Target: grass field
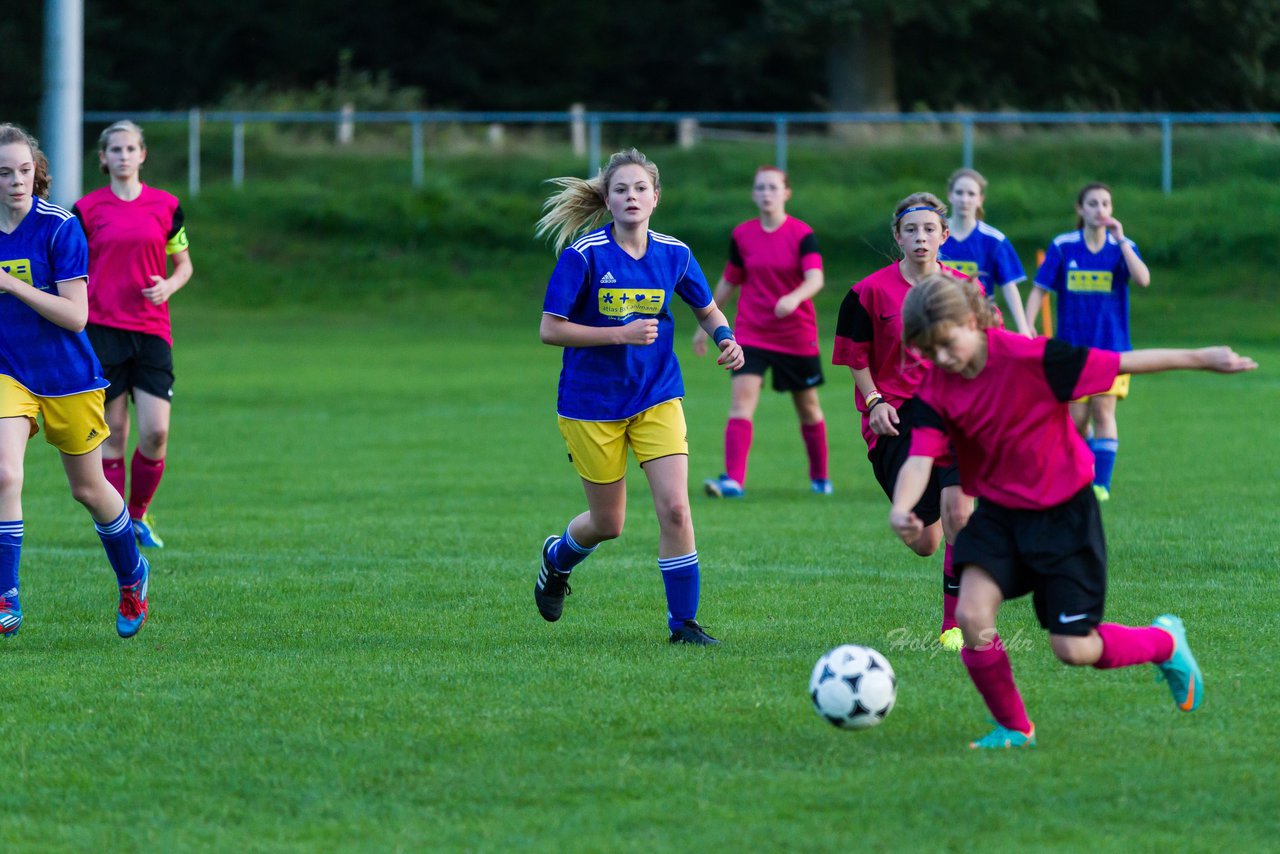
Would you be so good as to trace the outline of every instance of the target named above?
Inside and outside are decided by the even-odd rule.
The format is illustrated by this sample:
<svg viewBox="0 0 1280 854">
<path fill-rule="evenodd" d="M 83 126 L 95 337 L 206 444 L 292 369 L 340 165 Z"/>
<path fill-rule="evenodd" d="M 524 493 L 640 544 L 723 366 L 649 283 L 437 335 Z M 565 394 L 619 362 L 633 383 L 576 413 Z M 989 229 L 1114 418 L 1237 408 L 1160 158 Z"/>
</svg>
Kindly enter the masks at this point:
<svg viewBox="0 0 1280 854">
<path fill-rule="evenodd" d="M 563 621 L 544 624 L 531 603 L 538 545 L 584 503 L 553 421 L 557 351 L 536 342 L 541 281 L 490 280 L 504 260 L 521 276 L 546 275 L 551 256 L 504 232 L 468 272 L 439 259 L 456 249 L 424 240 L 420 256 L 371 229 L 352 247 L 336 238 L 367 212 L 316 207 L 326 194 L 306 187 L 261 210 L 212 191 L 191 209 L 199 279 L 176 305 L 179 379 L 169 471 L 154 509 L 169 547 L 155 555 L 150 622 L 135 641 L 113 635 L 114 584 L 86 515 L 69 498 L 53 451 L 37 438 L 28 455 L 22 635 L 4 645 L 11 681 L 2 717 L 9 781 L 0 792 L 0 836 L 13 851 L 83 850 L 125 846 L 155 850 L 714 850 L 1260 850 L 1275 847 L 1279 687 L 1272 638 L 1280 611 L 1275 425 L 1280 402 L 1274 295 L 1207 289 L 1134 299 L 1140 344 L 1209 343 L 1225 334 L 1264 366 L 1251 376 L 1168 375 L 1141 379 L 1120 412 L 1122 444 L 1114 497 L 1105 510 L 1112 565 L 1108 618 L 1140 624 L 1169 609 L 1183 616 L 1207 677 L 1206 706 L 1191 716 L 1176 711 L 1150 667 L 1111 672 L 1066 669 L 1055 662 L 1025 600 L 1008 605 L 1000 623 L 1042 744 L 1018 755 L 972 755 L 963 744 L 985 730 L 984 711 L 957 658 L 934 649 L 941 561 L 915 559 L 893 539 L 854 424 L 849 376 L 833 370 L 824 392 L 837 493 L 826 500 L 808 494 L 801 442 L 787 401 L 767 395 L 758 415 L 749 497 L 738 504 L 693 500 L 704 578 L 702 619 L 725 644 L 712 650 L 669 647 L 650 499 L 633 463 L 628 529 L 578 570 Z M 882 726 L 862 734 L 837 732 L 814 715 L 804 689 L 815 658 L 842 641 L 877 646 L 899 674 L 898 706 Z M 728 382 L 711 363 L 684 357 L 693 481 L 718 471 Z M 833 263 L 853 274 L 859 255 L 833 247 Z M 821 308 L 826 343 L 835 317 L 831 292 Z M 1242 281 L 1267 272 L 1253 259 L 1237 268 Z M 1202 268 L 1170 268 L 1169 279 L 1191 281 Z M 691 204 L 667 231 L 704 216 Z M 333 232 L 307 238 L 328 209 Z M 341 300 L 342 284 L 379 293 Z M 389 206 L 426 204 L 407 193 Z M 467 289 L 434 290 L 435 277 Z"/>
</svg>

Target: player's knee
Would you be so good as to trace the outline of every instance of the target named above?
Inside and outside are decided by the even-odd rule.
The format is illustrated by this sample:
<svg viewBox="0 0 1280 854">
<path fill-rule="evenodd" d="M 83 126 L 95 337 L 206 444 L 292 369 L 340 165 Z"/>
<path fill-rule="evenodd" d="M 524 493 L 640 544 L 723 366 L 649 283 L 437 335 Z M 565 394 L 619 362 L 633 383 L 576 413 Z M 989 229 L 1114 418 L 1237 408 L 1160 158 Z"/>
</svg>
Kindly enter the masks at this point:
<svg viewBox="0 0 1280 854">
<path fill-rule="evenodd" d="M 1087 644 L 1083 638 L 1051 636 L 1051 647 L 1055 656 L 1064 664 L 1070 666 L 1088 666 L 1093 664 L 1097 659 L 1096 651 Z"/>
<path fill-rule="evenodd" d="M 989 608 L 961 599 L 957 604 L 955 615 L 956 620 L 966 638 L 994 636 L 994 625 L 995 613 Z"/>
<path fill-rule="evenodd" d="M 660 526 L 667 530 L 683 530 L 692 525 L 690 505 L 683 501 L 677 501 L 661 508 L 658 513 Z"/>
<path fill-rule="evenodd" d="M 161 452 L 166 447 L 169 431 L 167 427 L 163 428 L 149 428 L 139 433 L 138 442 L 140 447 L 152 449 L 159 449 Z"/>
<path fill-rule="evenodd" d="M 24 473 L 20 461 L 6 461 L 0 461 L 0 495 L 18 496 L 22 492 Z"/>
</svg>

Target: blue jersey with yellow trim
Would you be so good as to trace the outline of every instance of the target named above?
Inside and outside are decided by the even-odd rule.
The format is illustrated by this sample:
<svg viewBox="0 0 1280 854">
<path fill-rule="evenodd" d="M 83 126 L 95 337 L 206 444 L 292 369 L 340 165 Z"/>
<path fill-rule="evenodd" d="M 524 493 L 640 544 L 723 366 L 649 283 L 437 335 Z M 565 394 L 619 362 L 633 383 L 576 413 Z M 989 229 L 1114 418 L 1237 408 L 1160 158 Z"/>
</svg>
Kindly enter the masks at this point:
<svg viewBox="0 0 1280 854">
<path fill-rule="evenodd" d="M 101 367 L 84 332 L 73 332 L 48 320 L 11 294 L 0 294 L 0 373 L 11 377 L 33 394 L 44 397 L 59 397 L 107 387 Z M 87 241 L 80 223 L 71 212 L 36 197 L 31 209 L 11 234 L 0 233 L 0 269 L 43 291 L 57 294 L 58 282 L 87 277 L 88 256 Z"/>
<path fill-rule="evenodd" d="M 994 297 L 994 287 L 1020 283 L 1027 278 L 1024 269 L 1011 243 L 1003 233 L 982 221 L 978 221 L 976 226 L 963 241 L 952 235 L 940 246 L 938 260 L 970 277 L 978 277 L 988 297 Z"/>
<path fill-rule="evenodd" d="M 585 235 L 562 252 L 545 292 L 543 311 L 581 325 L 596 327 L 620 326 L 640 318 L 658 319 L 658 338 L 651 344 L 564 348 L 557 407 L 560 416 L 574 420 L 609 421 L 626 419 L 665 401 L 684 397 L 683 381 L 674 352 L 674 319 L 670 309 L 673 293 L 694 309 L 706 308 L 712 301 L 711 288 L 688 246 L 677 239 L 649 230 L 646 255 L 636 260 L 616 244 L 612 223 Z"/>
<path fill-rule="evenodd" d="M 1035 277 L 1035 285 L 1058 294 L 1056 310 L 1056 336 L 1071 344 L 1122 352 L 1131 350 L 1129 323 L 1129 271 L 1118 241 L 1109 233 L 1098 253 L 1090 252 L 1081 229 L 1056 236 L 1046 253 L 1045 258 Z M 1126 237 L 1126 241 L 1137 252 L 1137 245 Z"/>
</svg>

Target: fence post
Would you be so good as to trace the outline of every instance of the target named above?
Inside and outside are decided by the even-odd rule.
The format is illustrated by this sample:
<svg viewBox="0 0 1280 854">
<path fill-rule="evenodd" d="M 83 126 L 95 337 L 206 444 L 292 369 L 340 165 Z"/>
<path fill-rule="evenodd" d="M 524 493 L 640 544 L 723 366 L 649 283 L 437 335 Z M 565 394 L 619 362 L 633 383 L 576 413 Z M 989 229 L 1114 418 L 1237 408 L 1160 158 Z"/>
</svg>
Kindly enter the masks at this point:
<svg viewBox="0 0 1280 854">
<path fill-rule="evenodd" d="M 588 125 L 588 179 L 593 177 L 600 171 L 601 125 L 599 117 L 591 116 Z"/>
<path fill-rule="evenodd" d="M 1173 123 L 1171 117 L 1165 116 L 1162 120 L 1162 189 L 1165 196 L 1170 195 L 1172 190 L 1172 131 Z"/>
<path fill-rule="evenodd" d="M 418 118 L 411 122 L 411 155 L 412 185 L 416 190 L 424 186 L 424 157 L 423 124 Z"/>
<path fill-rule="evenodd" d="M 971 117 L 966 117 L 962 122 L 963 141 L 962 162 L 962 167 L 972 169 L 973 165 L 974 155 L 973 150 L 974 142 L 973 133 L 974 135 L 973 121 Z"/>
<path fill-rule="evenodd" d="M 194 198 L 200 193 L 200 147 L 201 113 L 200 108 L 194 107 L 188 110 L 188 196 Z"/>
<path fill-rule="evenodd" d="M 348 102 L 341 105 L 339 122 L 336 129 L 336 143 L 341 146 L 350 145 L 354 139 L 354 115 L 355 109 L 354 104 Z"/>
<path fill-rule="evenodd" d="M 679 147 L 683 150 L 688 150 L 694 148 L 698 139 L 698 120 L 694 117 L 685 117 L 679 119 L 677 123 L 677 138 Z"/>
<path fill-rule="evenodd" d="M 585 106 L 581 103 L 573 103 L 570 108 L 570 129 L 572 149 L 575 157 L 585 156 L 587 147 L 586 138 L 586 129 L 584 120 Z"/>
<path fill-rule="evenodd" d="M 779 169 L 786 170 L 787 166 L 788 143 L 787 120 L 780 117 L 775 119 L 775 164 Z"/>
<path fill-rule="evenodd" d="M 233 124 L 232 180 L 234 188 L 239 189 L 243 188 L 245 159 L 244 146 L 244 121 L 238 117 Z"/>
</svg>

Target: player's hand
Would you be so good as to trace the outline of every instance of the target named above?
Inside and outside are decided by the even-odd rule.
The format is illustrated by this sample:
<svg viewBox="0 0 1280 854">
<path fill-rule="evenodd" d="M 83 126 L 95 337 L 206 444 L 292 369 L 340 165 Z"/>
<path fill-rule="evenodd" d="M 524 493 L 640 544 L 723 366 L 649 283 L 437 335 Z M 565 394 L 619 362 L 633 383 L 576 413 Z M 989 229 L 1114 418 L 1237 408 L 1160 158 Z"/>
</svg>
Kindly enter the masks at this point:
<svg viewBox="0 0 1280 854">
<path fill-rule="evenodd" d="M 1199 352 L 1206 370 L 1225 373 L 1233 373 L 1257 369 L 1257 363 L 1252 358 L 1241 356 L 1226 346 L 1203 348 Z"/>
<path fill-rule="evenodd" d="M 740 369 L 745 362 L 745 356 L 741 346 L 733 338 L 726 338 L 720 344 L 721 354 L 717 360 L 717 364 L 724 366 L 727 370 L 734 371 Z"/>
<path fill-rule="evenodd" d="M 700 326 L 694 333 L 692 339 L 692 348 L 695 355 L 700 357 L 705 355 L 707 351 L 707 343 L 709 336 Z"/>
<path fill-rule="evenodd" d="M 1106 219 L 1101 221 L 1101 223 L 1107 231 L 1111 233 L 1119 243 L 1123 244 L 1125 238 L 1123 227 L 1120 221 L 1111 216 Z"/>
<path fill-rule="evenodd" d="M 658 321 L 654 319 L 638 319 L 626 324 L 622 327 L 622 339 L 620 343 L 631 345 L 645 346 L 653 343 L 658 338 Z"/>
<path fill-rule="evenodd" d="M 144 298 L 153 304 L 158 305 L 165 304 L 173 292 L 165 277 L 157 275 L 151 275 L 152 286 L 144 287 L 141 292 Z"/>
<path fill-rule="evenodd" d="M 786 294 L 778 299 L 774 309 L 776 317 L 781 318 L 786 317 L 795 311 L 799 305 L 799 300 L 792 294 Z"/>
<path fill-rule="evenodd" d="M 877 435 L 898 436 L 899 434 L 896 425 L 900 423 L 897 409 L 887 402 L 875 406 L 871 411 L 869 419 L 869 425 L 873 433 Z"/>
<path fill-rule="evenodd" d="M 921 535 L 924 526 L 921 520 L 910 510 L 903 512 L 896 509 L 890 510 L 889 523 L 893 531 L 902 539 L 904 543 L 911 544 Z"/>
</svg>

